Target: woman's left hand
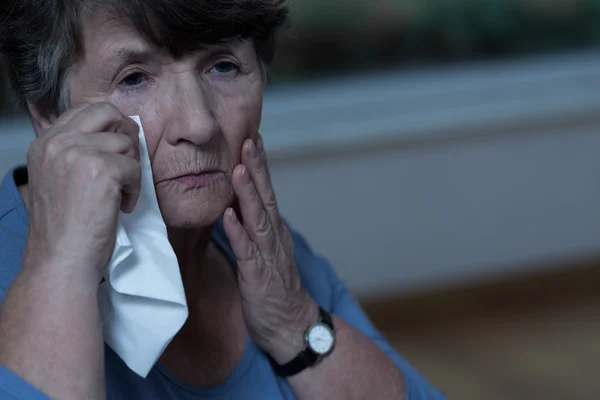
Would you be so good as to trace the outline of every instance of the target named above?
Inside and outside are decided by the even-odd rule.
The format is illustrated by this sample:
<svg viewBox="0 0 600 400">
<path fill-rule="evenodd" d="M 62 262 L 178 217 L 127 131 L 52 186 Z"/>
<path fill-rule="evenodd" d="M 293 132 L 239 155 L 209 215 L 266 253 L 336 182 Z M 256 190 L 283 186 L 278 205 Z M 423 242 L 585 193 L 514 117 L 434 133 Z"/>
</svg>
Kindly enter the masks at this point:
<svg viewBox="0 0 600 400">
<path fill-rule="evenodd" d="M 262 139 L 259 134 L 256 142 L 248 138 L 242 147 L 242 164 L 235 167 L 232 176 L 232 184 L 239 201 L 240 219 L 232 208 L 228 208 L 223 216 L 224 228 L 237 259 L 237 267 L 238 281 L 242 299 L 244 319 L 248 330 L 259 347 L 281 364 L 291 360 L 301 351 L 304 345 L 304 332 L 309 325 L 316 322 L 318 318 L 318 307 L 303 286 L 295 262 L 292 238 L 279 213 L 275 195 L 270 178 Z"/>
</svg>

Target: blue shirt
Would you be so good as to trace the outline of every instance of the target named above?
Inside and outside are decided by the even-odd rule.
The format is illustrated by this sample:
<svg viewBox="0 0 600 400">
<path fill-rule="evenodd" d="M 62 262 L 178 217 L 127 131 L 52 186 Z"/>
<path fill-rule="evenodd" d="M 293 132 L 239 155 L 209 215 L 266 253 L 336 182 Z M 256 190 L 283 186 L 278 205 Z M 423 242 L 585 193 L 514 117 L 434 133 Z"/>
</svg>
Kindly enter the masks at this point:
<svg viewBox="0 0 600 400">
<path fill-rule="evenodd" d="M 184 383 L 157 364 L 145 379 L 133 373 L 111 349 L 105 345 L 105 361 L 108 398 L 112 400 L 125 400 L 138 399 L 151 400 L 246 399 L 295 399 L 293 393 L 286 380 L 277 376 L 272 369 L 266 356 L 248 336 L 245 352 L 235 369 L 222 383 L 209 387 L 195 387 Z M 343 319 L 374 341 L 396 364 L 403 371 L 408 400 L 431 400 L 444 399 L 443 395 L 433 387 L 389 345 L 385 338 L 377 331 L 343 284 L 328 261 L 313 252 L 301 235 L 292 231 L 297 266 L 306 289 L 321 307 Z M 0 302 L 7 289 L 20 270 L 24 251 L 28 226 L 28 213 L 16 186 L 27 182 L 26 168 L 17 168 L 6 175 L 0 186 Z M 0 366 L 0 398 L 15 400 L 44 400 L 48 398 L 17 375 Z M 214 230 L 213 239 L 233 263 L 235 259 L 221 225 L 217 224 Z"/>
</svg>

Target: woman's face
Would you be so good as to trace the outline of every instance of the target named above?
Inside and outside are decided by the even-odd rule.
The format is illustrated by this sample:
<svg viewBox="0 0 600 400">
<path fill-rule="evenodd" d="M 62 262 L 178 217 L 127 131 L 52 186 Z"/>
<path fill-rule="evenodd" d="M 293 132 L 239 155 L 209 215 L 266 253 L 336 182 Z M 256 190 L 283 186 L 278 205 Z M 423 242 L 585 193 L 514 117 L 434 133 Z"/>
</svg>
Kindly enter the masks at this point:
<svg viewBox="0 0 600 400">
<path fill-rule="evenodd" d="M 152 47 L 132 27 L 117 20 L 97 16 L 87 21 L 83 34 L 85 57 L 73 70 L 69 77 L 71 105 L 103 101 L 112 103 L 125 115 L 139 115 L 145 132 L 159 205 L 168 227 L 203 227 L 214 223 L 234 199 L 231 183 L 232 170 L 240 161 L 242 143 L 247 138 L 255 138 L 258 132 L 262 108 L 263 75 L 252 43 L 248 41 L 236 41 L 204 49 L 176 60 L 163 51 Z"/>
</svg>

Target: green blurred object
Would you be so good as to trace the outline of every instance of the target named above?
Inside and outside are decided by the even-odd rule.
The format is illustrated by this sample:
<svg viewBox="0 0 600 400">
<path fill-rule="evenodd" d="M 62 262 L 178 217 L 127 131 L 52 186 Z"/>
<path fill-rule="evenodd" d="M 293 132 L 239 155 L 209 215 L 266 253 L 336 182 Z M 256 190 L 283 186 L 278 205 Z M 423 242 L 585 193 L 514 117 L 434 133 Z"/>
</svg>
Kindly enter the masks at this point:
<svg viewBox="0 0 600 400">
<path fill-rule="evenodd" d="M 292 3 L 293 31 L 282 41 L 273 72 L 273 81 L 277 82 L 343 74 L 380 68 L 432 65 L 441 65 L 451 62 L 520 56 L 526 54 L 594 47 L 600 45 L 600 0 L 405 0 L 340 1 L 336 0 L 304 0 Z"/>
<path fill-rule="evenodd" d="M 600 0 L 337 0 L 291 0 L 291 28 L 282 34 L 276 58 L 271 70 L 271 82 L 276 83 L 350 74 L 381 69 L 439 65 L 464 61 L 511 57 L 529 54 L 599 46 L 600 42 Z M 16 112 L 17 108 L 12 106 L 5 88 L 0 87 L 0 114 Z"/>
</svg>

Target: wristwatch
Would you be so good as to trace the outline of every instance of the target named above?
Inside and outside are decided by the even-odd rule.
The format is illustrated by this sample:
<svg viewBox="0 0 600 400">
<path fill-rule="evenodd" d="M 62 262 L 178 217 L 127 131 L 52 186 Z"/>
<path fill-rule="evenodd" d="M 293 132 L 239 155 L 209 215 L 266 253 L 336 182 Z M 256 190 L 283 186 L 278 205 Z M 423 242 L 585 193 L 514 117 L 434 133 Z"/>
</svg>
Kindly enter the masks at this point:
<svg viewBox="0 0 600 400">
<path fill-rule="evenodd" d="M 307 328 L 304 335 L 304 348 L 295 358 L 285 364 L 281 365 L 271 358 L 270 360 L 273 368 L 278 375 L 283 377 L 287 377 L 295 375 L 307 368 L 317 364 L 327 355 L 333 350 L 335 342 L 335 332 L 331 315 L 323 309 L 319 307 L 319 320 Z"/>
</svg>

